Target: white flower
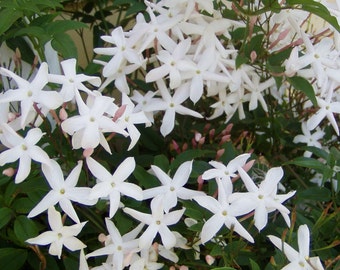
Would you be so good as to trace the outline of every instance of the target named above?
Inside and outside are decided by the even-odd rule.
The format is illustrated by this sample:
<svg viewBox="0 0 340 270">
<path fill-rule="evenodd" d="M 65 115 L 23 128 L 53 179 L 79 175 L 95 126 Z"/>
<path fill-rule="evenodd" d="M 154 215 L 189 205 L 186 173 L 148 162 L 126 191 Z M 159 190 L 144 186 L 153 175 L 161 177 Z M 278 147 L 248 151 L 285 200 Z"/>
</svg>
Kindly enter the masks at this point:
<svg viewBox="0 0 340 270">
<path fill-rule="evenodd" d="M 175 90 L 174 96 L 171 96 L 163 80 L 159 80 L 156 82 L 163 99 L 163 102 L 155 102 L 146 106 L 146 109 L 152 111 L 161 110 L 165 110 L 160 131 L 163 136 L 167 135 L 173 130 L 175 123 L 175 117 L 176 113 L 184 115 L 188 115 L 199 118 L 202 118 L 202 115 L 181 105 L 189 96 L 187 89 L 188 84 L 183 84 Z"/>
<path fill-rule="evenodd" d="M 94 148 L 101 144 L 107 152 L 111 153 L 110 148 L 103 134 L 105 132 L 115 132 L 123 135 L 127 135 L 127 133 L 109 117 L 106 113 L 112 105 L 114 99 L 109 97 L 99 95 L 93 97 L 94 99 L 88 99 L 88 105 L 86 105 L 78 94 L 76 98 L 78 106 L 79 115 L 74 116 L 67 119 L 61 123 L 62 130 L 73 136 L 72 137 L 72 145 L 75 149 L 84 148 L 82 149 Z"/>
<path fill-rule="evenodd" d="M 338 101 L 334 101 L 333 103 L 332 99 L 333 91 L 329 90 L 326 97 L 324 98 L 316 97 L 319 108 L 320 107 L 318 111 L 314 114 L 312 115 L 310 119 L 307 120 L 307 129 L 312 130 L 318 126 L 322 120 L 326 117 L 331 124 L 334 130 L 339 137 L 339 127 L 335 118 L 334 113 L 340 114 L 340 102 Z"/>
<path fill-rule="evenodd" d="M 52 189 L 30 212 L 28 215 L 29 219 L 36 216 L 45 210 L 58 203 L 62 209 L 71 219 L 77 223 L 80 223 L 79 219 L 71 202 L 75 202 L 86 205 L 94 205 L 97 201 L 97 199 L 89 199 L 89 196 L 91 189 L 86 187 L 76 187 L 81 171 L 82 165 L 82 161 L 79 161 L 77 166 L 72 170 L 65 180 L 64 179 L 63 173 L 59 165 L 56 161 L 52 160 L 49 165 L 43 164 L 42 167 L 42 171 L 44 175 Z"/>
<path fill-rule="evenodd" d="M 213 213 L 213 216 L 208 219 L 203 226 L 200 236 L 202 244 L 203 244 L 212 239 L 216 235 L 223 225 L 239 234 L 241 236 L 249 241 L 249 242 L 254 243 L 254 239 L 248 232 L 239 222 L 236 218 L 236 216 L 240 216 L 248 213 L 249 202 L 242 205 L 238 205 L 235 207 L 228 202 L 228 198 L 224 187 L 222 183 L 222 179 L 216 179 L 218 186 L 218 200 L 210 196 L 200 196 L 193 198 L 197 203 L 208 210 Z"/>
<path fill-rule="evenodd" d="M 33 104 L 35 103 L 48 109 L 56 109 L 64 102 L 60 94 L 54 91 L 44 91 L 43 89 L 48 82 L 48 65 L 44 61 L 41 65 L 37 73 L 31 83 L 25 80 L 11 71 L 4 68 L 0 68 L 0 74 L 10 77 L 14 80 L 18 86 L 18 89 L 13 89 L 7 90 L 4 94 L 0 96 L 0 104 L 6 102 L 20 101 L 21 115 L 21 128 L 23 128 L 27 125 L 27 121 L 30 111 L 33 110 Z"/>
<path fill-rule="evenodd" d="M 163 209 L 163 199 L 160 197 L 155 197 L 151 202 L 150 208 L 152 213 L 150 214 L 143 213 L 133 209 L 127 207 L 123 209 L 125 213 L 129 214 L 134 218 L 148 225 L 148 227 L 140 237 L 139 240 L 139 247 L 142 249 L 150 247 L 154 238 L 159 233 L 161 237 L 163 245 L 168 249 L 173 248 L 176 244 L 176 237 L 174 233 L 170 231 L 169 226 L 177 223 L 180 219 L 184 213 L 185 209 L 177 210 L 164 214 Z"/>
<path fill-rule="evenodd" d="M 61 87 L 60 94 L 62 95 L 64 102 L 67 102 L 73 100 L 76 94 L 80 90 L 85 92 L 88 94 L 92 94 L 91 90 L 87 88 L 84 84 L 84 82 L 88 82 L 95 86 L 100 86 L 101 82 L 99 77 L 92 76 L 88 76 L 84 74 L 76 74 L 76 59 L 67 59 L 60 63 L 63 69 L 64 75 L 52 74 L 48 74 L 48 78 L 49 82 L 55 83 L 62 84 L 62 89 Z"/>
<path fill-rule="evenodd" d="M 86 223 L 87 222 L 78 223 L 71 226 L 63 226 L 61 217 L 60 213 L 53 207 L 48 208 L 48 221 L 50 226 L 52 230 L 44 232 L 37 237 L 26 240 L 27 243 L 31 244 L 42 245 L 46 245 L 50 244 L 49 254 L 57 256 L 60 260 L 63 246 L 67 248 L 72 251 L 81 250 L 87 246 L 74 236 L 78 235 Z"/>
<path fill-rule="evenodd" d="M 138 244 L 138 240 L 133 238 L 131 239 L 128 234 L 121 236 L 120 233 L 114 224 L 110 219 L 106 218 L 105 221 L 109 234 L 109 240 L 105 247 L 100 248 L 86 255 L 86 258 L 95 257 L 105 255 L 109 255 L 109 260 L 105 263 L 110 263 L 114 269 L 122 269 L 129 264 L 129 260 L 127 258 L 139 251 Z M 143 227 L 138 227 L 139 231 Z"/>
<path fill-rule="evenodd" d="M 41 163 L 50 164 L 50 159 L 46 152 L 36 145 L 43 135 L 42 131 L 38 128 L 33 128 L 29 130 L 24 138 L 19 135 L 7 124 L 3 123 L 1 126 L 2 136 L 1 140 L 4 145 L 10 149 L 4 151 L 0 153 L 0 166 L 4 166 L 2 165 L 13 162 L 19 159 L 19 165 L 17 173 L 15 179 L 15 183 L 19 183 L 25 180 L 29 174 L 31 169 L 31 159 Z"/>
<path fill-rule="evenodd" d="M 112 174 L 106 170 L 103 166 L 92 158 L 88 157 L 86 160 L 88 167 L 93 175 L 97 178 L 98 183 L 91 190 L 89 198 L 92 199 L 104 198 L 109 197 L 110 204 L 109 217 L 112 218 L 116 212 L 119 206 L 121 194 L 125 195 L 140 201 L 143 199 L 142 189 L 138 186 L 134 184 L 125 182 L 125 181 L 134 170 L 136 165 L 135 161 L 133 157 L 128 157 L 117 167 L 116 171 Z"/>
<path fill-rule="evenodd" d="M 282 270 L 322 270 L 324 269 L 320 261 L 319 257 L 309 257 L 310 233 L 307 225 L 301 225 L 298 230 L 298 243 L 299 251 L 297 251 L 277 237 L 272 235 L 268 235 L 268 237 L 273 244 L 279 249 L 284 252 L 284 253 L 290 262 L 289 264 L 285 266 Z"/>
<path fill-rule="evenodd" d="M 281 179 L 283 175 L 283 171 L 281 167 L 271 168 L 267 173 L 264 180 L 260 184 L 258 188 L 253 181 L 245 171 L 239 166 L 238 171 L 248 191 L 247 193 L 234 193 L 230 195 L 229 200 L 234 207 L 238 207 L 242 205 L 248 204 L 249 207 L 248 212 L 255 210 L 254 218 L 255 222 L 255 225 L 259 231 L 263 229 L 266 225 L 268 220 L 268 213 L 275 210 L 279 210 L 286 222 L 290 228 L 290 220 L 288 215 L 290 212 L 287 208 L 282 205 L 283 202 L 291 197 L 295 194 L 295 190 L 284 195 L 277 195 L 278 184 Z"/>
<path fill-rule="evenodd" d="M 224 185 L 227 192 L 230 193 L 232 192 L 232 184 L 231 179 L 237 176 L 236 171 L 237 173 L 238 167 L 244 166 L 247 160 L 250 156 L 250 154 L 241 154 L 235 158 L 230 161 L 227 165 L 225 165 L 221 162 L 214 161 L 210 161 L 209 164 L 213 166 L 215 168 L 207 170 L 203 173 L 202 178 L 202 179 L 206 180 L 213 179 L 221 179 L 223 184 Z"/>
<path fill-rule="evenodd" d="M 313 146 L 321 149 L 322 147 L 321 143 L 318 140 L 322 139 L 325 134 L 319 127 L 317 127 L 315 132 L 312 135 L 309 129 L 307 128 L 307 124 L 306 122 L 302 122 L 301 126 L 303 134 L 300 134 L 294 137 L 293 142 L 296 143 L 306 143 L 308 147 L 309 146 Z M 311 157 L 312 153 L 309 151 L 305 151 L 304 154 L 305 157 Z"/>
<path fill-rule="evenodd" d="M 173 179 L 158 167 L 153 164 L 151 167 L 156 176 L 160 181 L 162 185 L 157 187 L 151 188 L 143 191 L 143 198 L 146 199 L 152 198 L 158 196 L 162 198 L 164 208 L 164 212 L 168 213 L 170 209 L 176 206 L 178 198 L 185 200 L 191 200 L 195 196 L 203 195 L 205 193 L 198 191 L 192 190 L 184 187 L 188 180 L 192 169 L 192 161 L 187 161 L 180 165 L 175 174 Z"/>
</svg>

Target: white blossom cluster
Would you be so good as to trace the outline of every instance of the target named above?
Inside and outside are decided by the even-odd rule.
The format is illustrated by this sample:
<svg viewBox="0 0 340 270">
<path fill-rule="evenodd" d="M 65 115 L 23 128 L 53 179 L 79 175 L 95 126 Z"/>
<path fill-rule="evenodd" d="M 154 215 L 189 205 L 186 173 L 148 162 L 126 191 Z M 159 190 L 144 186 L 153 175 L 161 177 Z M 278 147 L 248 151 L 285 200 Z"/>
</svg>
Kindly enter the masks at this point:
<svg viewBox="0 0 340 270">
<path fill-rule="evenodd" d="M 112 173 L 90 155 L 99 145 L 112 154 L 107 138 L 117 133 L 130 139 L 129 151 L 137 144 L 140 136 L 136 124 L 152 125 L 156 114 L 163 111 L 160 132 L 164 137 L 172 132 L 176 122 L 176 114 L 188 115 L 193 117 L 213 119 L 225 114 L 227 123 L 237 112 L 240 119 L 245 118 L 244 105 L 248 105 L 249 110 L 255 110 L 260 105 L 264 111 L 269 112 L 265 96 L 270 95 L 281 103 L 288 99 L 283 85 L 278 89 L 274 77 L 267 77 L 257 69 L 256 65 L 244 64 L 237 66 L 238 49 L 231 41 L 232 31 L 245 26 L 244 22 L 223 18 L 221 11 L 232 8 L 228 1 L 217 1 L 223 9 L 215 9 L 213 0 L 163 0 L 151 2 L 146 1 L 148 20 L 140 13 L 136 18 L 136 23 L 132 29 L 126 32 L 120 27 L 115 28 L 110 35 L 101 38 L 111 46 L 95 49 L 95 53 L 112 57 L 106 62 L 97 60 L 103 67 L 102 74 L 106 81 L 102 83 L 100 78 L 76 73 L 76 59 L 69 59 L 61 62 L 63 74 L 49 74 L 48 63 L 41 63 L 39 69 L 32 80 L 27 81 L 6 68 L 0 68 L 0 75 L 13 80 L 0 95 L 0 142 L 6 149 L 0 153 L 0 166 L 18 161 L 15 176 L 15 183 L 22 183 L 30 174 L 32 160 L 41 164 L 42 173 L 51 189 L 27 216 L 33 218 L 47 210 L 51 230 L 26 241 L 31 244 L 50 245 L 49 254 L 61 257 L 63 246 L 72 251 L 81 250 L 80 269 L 88 269 L 86 258 L 107 255 L 106 263 L 91 269 L 159 269 L 164 266 L 156 261 L 159 255 L 177 264 L 178 258 L 174 249 L 190 249 L 187 240 L 180 233 L 170 230 L 170 226 L 182 221 L 185 216 L 185 208 L 177 209 L 181 200 L 193 200 L 213 214 L 204 224 L 199 237 L 200 244 L 204 244 L 218 236 L 219 230 L 225 226 L 253 244 L 254 239 L 237 218 L 250 213 L 254 213 L 254 225 L 260 231 L 267 225 L 269 213 L 278 210 L 290 227 L 289 210 L 282 204 L 296 193 L 277 194 L 279 181 L 284 177 L 282 167 L 271 168 L 258 186 L 246 172 L 251 168 L 250 154 L 240 155 L 226 164 L 210 160 L 211 168 L 203 173 L 202 178 L 207 181 L 214 179 L 218 187 L 217 198 L 185 187 L 191 173 L 193 161 L 188 161 L 181 164 L 172 178 L 155 164 L 151 166 L 152 173 L 160 182 L 159 186 L 145 190 L 128 180 L 137 165 L 133 157 L 126 158 Z M 340 112 L 340 80 L 337 74 L 340 67 L 340 46 L 337 34 L 319 40 L 317 34 L 310 35 L 300 28 L 310 14 L 297 10 L 287 10 L 273 15 L 269 21 L 260 17 L 272 31 L 268 37 L 268 47 L 272 54 L 292 45 L 291 54 L 284 64 L 284 77 L 299 75 L 312 83 L 318 106 L 316 112 L 308 118 L 301 121 L 303 134 L 295 137 L 294 142 L 322 148 L 319 141 L 324 135 L 322 122 L 325 118 L 339 136 L 339 127 L 336 117 Z M 53 118 L 66 137 L 70 136 L 72 149 L 83 149 L 86 165 L 96 182 L 92 187 L 76 186 L 84 165 L 82 160 L 68 173 L 63 171 L 58 157 L 49 157 L 40 142 L 45 135 L 39 127 L 47 119 Z M 107 200 L 109 208 L 105 222 L 109 234 L 102 237 L 103 247 L 86 255 L 83 249 L 87 246 L 76 238 L 87 222 L 81 222 L 73 205 L 75 203 L 87 206 L 95 205 L 100 200 Z M 288 246 L 283 246 L 290 263 L 285 269 L 323 269 L 318 258 L 309 258 L 309 230 L 305 224 L 299 228 L 299 253 Z M 111 219 L 121 206 L 127 215 L 141 223 L 134 230 L 122 236 Z M 129 86 L 128 76 L 137 70 L 143 70 L 146 83 L 154 83 L 157 91 L 149 91 L 145 95 Z M 122 195 L 138 201 L 151 200 L 149 214 L 122 205 L 120 201 Z M 210 97 L 216 101 L 210 105 L 213 111 L 212 115 L 205 115 L 188 107 L 188 103 L 195 104 Z M 103 95 L 103 91 L 112 81 L 121 94 L 121 103 L 117 104 L 113 97 Z M 53 208 L 57 204 L 75 224 L 71 226 L 64 226 L 61 220 L 61 214 Z M 241 178 L 245 187 L 246 192 L 234 192 L 232 179 Z M 268 237 L 281 250 L 283 241 L 274 236 Z M 338 16 L 340 7 L 334 4 L 331 11 Z M 50 90 L 50 84 L 58 85 L 57 90 Z M 161 237 L 161 243 L 154 242 L 157 235 Z M 256 56 L 255 52 L 250 55 L 255 64 Z M 306 102 L 306 108 L 311 107 L 312 102 Z M 70 110 L 71 105 L 75 105 L 76 111 Z"/>
</svg>

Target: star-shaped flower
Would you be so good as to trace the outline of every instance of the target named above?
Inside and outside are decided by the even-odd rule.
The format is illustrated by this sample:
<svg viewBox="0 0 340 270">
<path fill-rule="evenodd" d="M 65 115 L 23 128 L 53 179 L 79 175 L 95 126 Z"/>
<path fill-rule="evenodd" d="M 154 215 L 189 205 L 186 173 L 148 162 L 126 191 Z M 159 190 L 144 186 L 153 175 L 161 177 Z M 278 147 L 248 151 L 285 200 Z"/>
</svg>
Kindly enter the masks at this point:
<svg viewBox="0 0 340 270">
<path fill-rule="evenodd" d="M 170 231 L 169 226 L 177 223 L 180 219 L 184 213 L 185 209 L 177 210 L 164 214 L 163 198 L 159 197 L 155 197 L 151 202 L 150 208 L 152 213 L 148 214 L 135 210 L 131 208 L 123 208 L 124 212 L 130 215 L 134 218 L 145 224 L 149 225 L 148 227 L 140 237 L 139 240 L 139 246 L 141 249 L 148 248 L 152 245 L 152 241 L 156 236 L 159 232 L 163 244 L 168 250 L 176 245 L 176 237 L 174 233 Z"/>
<path fill-rule="evenodd" d="M 58 203 L 66 214 L 74 221 L 77 223 L 81 223 L 71 202 L 75 202 L 86 205 L 94 205 L 97 201 L 97 199 L 89 199 L 89 196 L 91 189 L 86 187 L 76 187 L 81 171 L 82 165 L 82 161 L 79 161 L 77 166 L 72 170 L 65 180 L 64 179 L 63 173 L 59 165 L 56 161 L 52 160 L 49 165 L 42 164 L 42 171 L 52 189 L 48 193 L 30 212 L 28 215 L 29 219 L 36 216 L 50 207 Z"/>
<path fill-rule="evenodd" d="M 269 240 L 279 249 L 284 252 L 284 253 L 290 262 L 289 264 L 285 266 L 282 270 L 322 270 L 324 269 L 320 261 L 319 257 L 309 257 L 309 253 L 310 235 L 309 230 L 307 225 L 301 225 L 298 230 L 298 245 L 299 251 L 297 251 L 277 237 L 272 235 L 268 235 Z"/>
<path fill-rule="evenodd" d="M 17 173 L 15 179 L 15 183 L 20 183 L 26 179 L 30 172 L 31 168 L 31 159 L 41 163 L 50 164 L 50 159 L 46 152 L 38 146 L 36 145 L 43 136 L 43 132 L 38 128 L 33 128 L 29 130 L 24 138 L 19 135 L 7 124 L 3 123 L 1 126 L 2 135 L 1 142 L 10 149 L 4 151 L 0 153 L 0 166 L 4 166 L 2 165 L 13 162 L 19 159 L 19 165 Z"/>
<path fill-rule="evenodd" d="M 106 168 L 89 156 L 86 160 L 87 165 L 91 172 L 97 179 L 98 183 L 93 187 L 91 192 L 89 198 L 92 199 L 104 198 L 109 197 L 110 204 L 109 217 L 112 218 L 116 212 L 119 206 L 121 194 L 125 195 L 140 201 L 143 199 L 142 189 L 138 186 L 134 184 L 125 182 L 125 181 L 134 170 L 136 165 L 135 161 L 133 157 L 128 157 L 117 167 L 116 171 L 112 174 L 106 170 Z"/>
<path fill-rule="evenodd" d="M 157 166 L 153 165 L 151 167 L 156 176 L 160 181 L 163 185 L 152 188 L 143 191 L 143 198 L 146 199 L 152 198 L 158 196 L 162 198 L 164 208 L 164 212 L 168 213 L 170 209 L 176 206 L 178 198 L 185 200 L 189 200 L 196 196 L 202 195 L 205 193 L 198 191 L 192 190 L 184 187 L 188 180 L 192 169 L 192 161 L 187 161 L 180 165 L 175 174 L 173 178 L 172 178 L 164 172 Z"/>
<path fill-rule="evenodd" d="M 67 248 L 72 251 L 80 250 L 86 247 L 80 240 L 75 237 L 80 233 L 86 222 L 78 223 L 71 226 L 63 226 L 61 217 L 60 213 L 53 207 L 48 208 L 48 221 L 50 226 L 52 230 L 44 232 L 38 236 L 25 241 L 30 244 L 41 245 L 46 245 L 50 244 L 49 250 L 49 254 L 56 256 L 60 259 L 61 257 L 63 245 Z"/>
</svg>

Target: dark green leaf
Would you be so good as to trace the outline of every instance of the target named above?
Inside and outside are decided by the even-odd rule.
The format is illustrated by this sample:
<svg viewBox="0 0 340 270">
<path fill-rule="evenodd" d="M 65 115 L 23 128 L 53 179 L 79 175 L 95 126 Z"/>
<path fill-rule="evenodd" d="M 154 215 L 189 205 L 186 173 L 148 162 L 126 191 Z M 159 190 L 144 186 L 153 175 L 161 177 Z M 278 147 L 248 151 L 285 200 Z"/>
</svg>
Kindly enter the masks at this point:
<svg viewBox="0 0 340 270">
<path fill-rule="evenodd" d="M 156 177 L 148 173 L 145 169 L 138 165 L 137 165 L 133 173 L 134 177 L 139 181 L 139 185 L 144 187 L 145 188 L 151 188 L 159 185 L 159 182 Z"/>
<path fill-rule="evenodd" d="M 4 227 L 11 219 L 13 214 L 13 211 L 10 209 L 6 207 L 4 207 L 0 209 L 0 229 Z"/>
<path fill-rule="evenodd" d="M 7 248 L 4 248 L 0 249 L 0 261 L 1 269 L 4 270 L 16 270 L 21 268 L 25 262 L 27 257 L 27 252 L 25 249 Z"/>
<path fill-rule="evenodd" d="M 134 3 L 131 7 L 127 9 L 126 13 L 126 17 L 127 16 L 135 14 L 139 12 L 145 11 L 146 7 L 144 3 L 140 2 L 136 3 Z"/>
<path fill-rule="evenodd" d="M 212 152 L 215 153 L 214 151 L 197 149 L 190 149 L 192 150 L 187 150 L 178 155 L 175 160 L 171 163 L 171 170 L 177 169 L 182 163 L 192 160 L 196 158 L 203 157 L 212 153 Z"/>
<path fill-rule="evenodd" d="M 24 243 L 27 239 L 34 237 L 38 235 L 38 230 L 34 222 L 26 217 L 22 215 L 17 217 L 14 223 L 14 232 L 18 239 L 19 240 Z"/>
<path fill-rule="evenodd" d="M 297 76 L 295 76 L 287 79 L 290 84 L 297 90 L 303 92 L 310 100 L 313 104 L 315 106 L 317 106 L 317 101 L 316 99 L 314 90 L 312 85 L 304 78 Z"/>
<path fill-rule="evenodd" d="M 30 212 L 30 211 L 35 205 L 35 204 L 31 199 L 27 198 L 19 198 L 14 201 L 12 206 L 14 210 L 18 213 L 22 214 L 26 214 Z"/>
<path fill-rule="evenodd" d="M 212 270 L 237 270 L 235 268 L 229 267 L 220 267 L 211 269 Z"/>
<path fill-rule="evenodd" d="M 331 192 L 329 189 L 322 187 L 311 187 L 307 189 L 299 192 L 297 194 L 298 199 L 309 200 L 318 201 L 322 201 L 326 202 L 330 200 L 331 198 Z"/>
<path fill-rule="evenodd" d="M 54 39 L 52 39 L 51 45 L 56 51 L 60 52 L 63 57 L 67 59 L 68 58 L 77 58 L 77 49 L 72 39 L 67 34 L 63 33 L 59 33 L 54 35 Z"/>
<path fill-rule="evenodd" d="M 53 36 L 56 34 L 61 33 L 65 33 L 66 31 L 73 30 L 81 28 L 86 28 L 88 27 L 87 24 L 81 22 L 68 20 L 56 20 L 58 21 L 54 21 L 48 24 L 46 28 L 46 32 Z"/>
<path fill-rule="evenodd" d="M 251 269 L 254 270 L 261 270 L 259 266 L 255 261 L 250 258 L 249 260 L 250 260 Z"/>
<path fill-rule="evenodd" d="M 23 16 L 23 14 L 20 10 L 8 8 L 6 8 L 0 11 L 1 24 L 0 22 L 0 35 L 1 35 L 11 27 L 17 20 Z"/>
<path fill-rule="evenodd" d="M 326 169 L 327 169 L 327 166 L 321 162 L 315 159 L 306 157 L 298 157 L 286 163 L 287 164 L 291 164 L 299 166 L 317 170 L 317 171 L 321 172 Z"/>
</svg>

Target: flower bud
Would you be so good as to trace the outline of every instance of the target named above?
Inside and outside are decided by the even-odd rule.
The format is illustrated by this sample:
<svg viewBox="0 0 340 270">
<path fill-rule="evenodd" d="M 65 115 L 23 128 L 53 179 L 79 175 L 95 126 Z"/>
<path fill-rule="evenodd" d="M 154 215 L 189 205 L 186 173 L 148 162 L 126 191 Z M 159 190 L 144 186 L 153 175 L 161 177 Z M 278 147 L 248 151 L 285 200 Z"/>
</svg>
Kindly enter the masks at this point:
<svg viewBox="0 0 340 270">
<path fill-rule="evenodd" d="M 93 148 L 88 148 L 83 151 L 83 155 L 85 158 L 89 157 L 93 154 L 94 150 Z"/>
<path fill-rule="evenodd" d="M 206 261 L 208 265 L 212 265 L 214 263 L 215 259 L 215 258 L 210 255 L 206 255 L 205 258 Z"/>
<path fill-rule="evenodd" d="M 7 176 L 10 177 L 11 177 L 15 174 L 16 170 L 14 168 L 10 167 L 8 168 L 4 170 L 3 170 L 2 174 Z"/>
<path fill-rule="evenodd" d="M 67 119 L 68 117 L 68 115 L 65 109 L 66 108 L 61 108 L 59 112 L 59 117 L 61 121 L 63 121 Z"/>
</svg>

